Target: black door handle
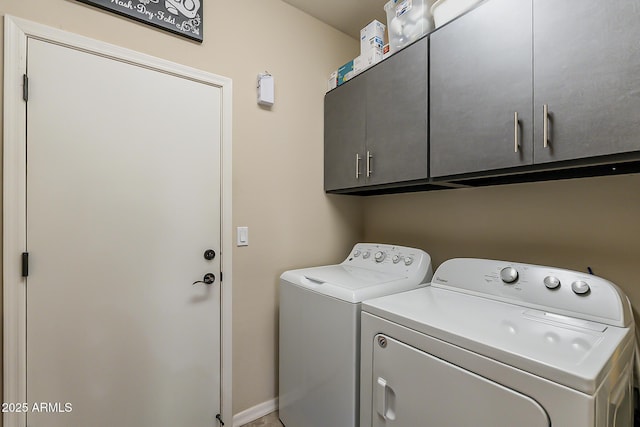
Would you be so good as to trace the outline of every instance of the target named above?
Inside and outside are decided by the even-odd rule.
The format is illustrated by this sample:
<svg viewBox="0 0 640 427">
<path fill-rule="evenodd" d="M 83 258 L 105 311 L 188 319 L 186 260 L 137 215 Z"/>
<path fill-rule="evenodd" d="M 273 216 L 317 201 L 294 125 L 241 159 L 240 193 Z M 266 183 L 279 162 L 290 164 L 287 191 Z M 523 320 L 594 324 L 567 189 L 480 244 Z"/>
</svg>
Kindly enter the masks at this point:
<svg viewBox="0 0 640 427">
<path fill-rule="evenodd" d="M 203 278 L 202 280 L 193 282 L 193 286 L 194 285 L 198 283 L 203 283 L 209 285 L 214 283 L 215 281 L 215 275 L 212 273 L 206 273 Z"/>
</svg>

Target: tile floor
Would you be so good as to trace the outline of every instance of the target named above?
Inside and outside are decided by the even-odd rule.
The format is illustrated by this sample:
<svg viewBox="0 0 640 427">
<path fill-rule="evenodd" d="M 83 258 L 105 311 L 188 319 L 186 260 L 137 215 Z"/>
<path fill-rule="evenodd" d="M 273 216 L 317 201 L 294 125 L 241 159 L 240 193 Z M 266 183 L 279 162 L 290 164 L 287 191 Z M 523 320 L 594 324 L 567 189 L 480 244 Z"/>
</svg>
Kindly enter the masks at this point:
<svg viewBox="0 0 640 427">
<path fill-rule="evenodd" d="M 241 427 L 282 427 L 282 425 L 278 418 L 278 412 L 276 411 L 252 422 L 251 422 Z"/>
</svg>

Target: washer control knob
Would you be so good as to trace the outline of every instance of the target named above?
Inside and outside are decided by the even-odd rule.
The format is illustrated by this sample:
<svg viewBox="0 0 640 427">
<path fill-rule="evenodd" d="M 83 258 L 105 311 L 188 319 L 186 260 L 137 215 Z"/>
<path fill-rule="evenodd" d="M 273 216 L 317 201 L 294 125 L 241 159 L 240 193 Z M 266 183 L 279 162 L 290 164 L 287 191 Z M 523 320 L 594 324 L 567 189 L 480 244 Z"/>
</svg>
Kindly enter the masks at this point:
<svg viewBox="0 0 640 427">
<path fill-rule="evenodd" d="M 385 259 L 386 255 L 384 252 L 380 251 L 379 251 L 375 253 L 374 257 L 376 262 L 380 263 L 381 262 Z"/>
<path fill-rule="evenodd" d="M 393 263 L 396 264 L 400 261 L 400 257 L 398 255 L 394 255 L 392 258 Z"/>
<path fill-rule="evenodd" d="M 370 252 L 368 251 L 366 252 L 364 252 L 362 256 L 363 256 L 363 259 L 368 259 L 370 256 Z"/>
<path fill-rule="evenodd" d="M 508 284 L 514 283 L 518 278 L 519 277 L 518 272 L 515 268 L 511 267 L 506 267 L 501 270 L 500 275 L 502 281 Z"/>
<path fill-rule="evenodd" d="M 587 282 L 581 281 L 576 281 L 572 283 L 571 287 L 574 293 L 578 294 L 579 295 L 584 295 L 589 293 L 590 291 L 590 287 Z"/>
<path fill-rule="evenodd" d="M 355 250 L 353 255 L 355 256 L 353 257 L 359 257 L 361 255 L 361 251 L 359 250 Z"/>
<path fill-rule="evenodd" d="M 549 289 L 555 289 L 559 287 L 561 283 L 559 279 L 556 277 L 552 276 L 548 276 L 544 278 L 544 282 L 545 286 Z"/>
<path fill-rule="evenodd" d="M 404 260 L 404 264 L 407 266 L 411 265 L 413 262 L 413 258 L 411 257 L 405 257 Z"/>
</svg>

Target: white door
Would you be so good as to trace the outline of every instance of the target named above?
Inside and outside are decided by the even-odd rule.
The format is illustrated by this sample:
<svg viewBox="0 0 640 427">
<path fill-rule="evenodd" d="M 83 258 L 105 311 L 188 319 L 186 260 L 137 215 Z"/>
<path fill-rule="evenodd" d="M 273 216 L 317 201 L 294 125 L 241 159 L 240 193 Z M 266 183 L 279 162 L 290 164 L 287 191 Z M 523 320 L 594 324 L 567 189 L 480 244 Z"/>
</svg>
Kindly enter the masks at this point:
<svg viewBox="0 0 640 427">
<path fill-rule="evenodd" d="M 39 40 L 28 39 L 29 99 L 27 103 L 27 244 L 30 272 L 27 279 L 27 400 L 30 406 L 26 423 L 31 427 L 194 427 L 217 426 L 220 399 L 220 165 L 221 95 L 218 87 Z M 215 274 L 215 283 L 195 283 L 207 273 Z M 207 248 L 217 252 L 213 261 L 204 258 Z"/>
<path fill-rule="evenodd" d="M 492 427 L 507 426 L 530 427 L 549 427 L 550 423 L 546 412 L 538 403 L 529 397 L 443 360 L 384 335 L 375 335 L 373 350 L 373 397 L 372 426 L 377 427 Z"/>
</svg>

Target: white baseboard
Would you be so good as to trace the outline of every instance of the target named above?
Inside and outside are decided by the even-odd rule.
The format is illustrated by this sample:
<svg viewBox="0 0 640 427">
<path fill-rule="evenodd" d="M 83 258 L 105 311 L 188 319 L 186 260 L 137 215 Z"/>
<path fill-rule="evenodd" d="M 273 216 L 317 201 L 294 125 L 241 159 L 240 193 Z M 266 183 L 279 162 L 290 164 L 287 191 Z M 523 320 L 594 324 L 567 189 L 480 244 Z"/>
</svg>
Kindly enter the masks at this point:
<svg viewBox="0 0 640 427">
<path fill-rule="evenodd" d="M 243 425 L 251 422 L 275 411 L 278 409 L 278 398 L 273 399 L 262 403 L 238 413 L 233 416 L 233 427 L 239 427 Z"/>
</svg>

